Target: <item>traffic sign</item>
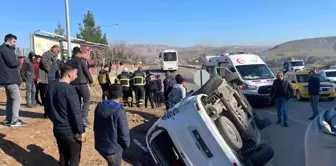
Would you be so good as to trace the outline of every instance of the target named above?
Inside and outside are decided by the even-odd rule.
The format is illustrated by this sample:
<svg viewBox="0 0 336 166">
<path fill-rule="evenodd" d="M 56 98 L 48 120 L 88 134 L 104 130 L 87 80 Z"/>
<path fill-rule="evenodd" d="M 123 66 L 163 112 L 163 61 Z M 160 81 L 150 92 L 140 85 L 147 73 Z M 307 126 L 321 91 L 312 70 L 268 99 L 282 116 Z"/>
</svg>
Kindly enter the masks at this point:
<svg viewBox="0 0 336 166">
<path fill-rule="evenodd" d="M 205 70 L 198 70 L 194 75 L 194 81 L 197 85 L 201 87 L 202 86 L 210 79 L 210 74 Z"/>
</svg>

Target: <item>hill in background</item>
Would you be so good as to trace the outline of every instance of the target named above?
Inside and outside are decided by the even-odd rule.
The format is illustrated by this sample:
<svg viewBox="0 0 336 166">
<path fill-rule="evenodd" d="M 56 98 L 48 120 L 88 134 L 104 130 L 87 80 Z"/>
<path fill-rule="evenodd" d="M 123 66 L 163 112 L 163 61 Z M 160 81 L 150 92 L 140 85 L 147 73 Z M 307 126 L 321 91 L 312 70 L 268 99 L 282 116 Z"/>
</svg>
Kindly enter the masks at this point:
<svg viewBox="0 0 336 166">
<path fill-rule="evenodd" d="M 138 54 L 144 57 L 145 60 L 151 60 L 148 62 L 157 63 L 158 59 L 159 52 L 165 49 L 171 48 L 175 49 L 179 51 L 180 59 L 180 64 L 197 64 L 197 60 L 201 57 L 202 54 L 211 55 L 222 54 L 226 52 L 234 52 L 241 51 L 251 53 L 255 53 L 262 56 L 265 56 L 267 61 L 269 65 L 274 67 L 280 65 L 283 61 L 289 57 L 293 57 L 297 59 L 303 59 L 307 64 L 314 65 L 324 65 L 332 61 L 336 61 L 336 36 L 332 37 L 328 37 L 310 38 L 298 40 L 294 40 L 277 45 L 273 47 L 261 46 L 229 46 L 217 47 L 198 45 L 190 47 L 172 47 L 163 45 L 141 44 L 130 44 L 129 46 Z"/>
<path fill-rule="evenodd" d="M 321 66 L 328 64 L 332 62 L 336 61 L 336 37 L 335 36 L 331 37 L 326 37 L 312 38 L 297 40 L 286 42 L 264 51 L 257 53 L 261 55 L 265 56 L 267 60 L 270 65 L 276 65 L 281 63 L 281 62 L 289 57 L 293 57 L 297 59 L 303 59 L 308 65 Z"/>
</svg>

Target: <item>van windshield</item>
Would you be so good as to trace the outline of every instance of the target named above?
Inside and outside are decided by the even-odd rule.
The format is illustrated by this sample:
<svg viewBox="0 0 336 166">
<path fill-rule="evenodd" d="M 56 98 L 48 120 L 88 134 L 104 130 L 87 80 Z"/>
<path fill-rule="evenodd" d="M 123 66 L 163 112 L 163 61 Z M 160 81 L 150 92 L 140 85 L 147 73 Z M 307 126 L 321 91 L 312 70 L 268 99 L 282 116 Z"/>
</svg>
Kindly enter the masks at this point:
<svg viewBox="0 0 336 166">
<path fill-rule="evenodd" d="M 294 61 L 290 62 L 291 64 L 291 66 L 304 66 L 304 65 L 303 61 Z"/>
<path fill-rule="evenodd" d="M 272 73 L 268 67 L 264 64 L 255 64 L 251 65 L 246 65 L 236 66 L 237 70 L 241 76 L 243 80 L 251 80 L 266 79 L 270 79 L 274 78 L 273 74 Z"/>
<path fill-rule="evenodd" d="M 177 56 L 176 52 L 164 52 L 163 55 L 163 61 L 177 61 Z"/>
</svg>

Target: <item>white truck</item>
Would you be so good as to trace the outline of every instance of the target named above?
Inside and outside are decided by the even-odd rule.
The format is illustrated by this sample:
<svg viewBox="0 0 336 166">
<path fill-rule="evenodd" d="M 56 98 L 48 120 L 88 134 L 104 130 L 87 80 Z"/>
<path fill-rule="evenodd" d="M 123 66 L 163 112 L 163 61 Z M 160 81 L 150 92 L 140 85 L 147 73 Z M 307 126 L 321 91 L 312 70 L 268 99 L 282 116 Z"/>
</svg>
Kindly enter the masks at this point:
<svg viewBox="0 0 336 166">
<path fill-rule="evenodd" d="M 272 159 L 274 153 L 273 149 L 269 145 L 260 143 L 261 136 L 260 131 L 270 125 L 269 119 L 260 119 L 240 92 L 236 90 L 224 79 L 218 75 L 215 75 L 198 90 L 187 97 L 170 109 L 151 127 L 146 136 L 146 142 L 151 155 L 157 165 L 162 166 L 258 166 L 262 166 Z M 226 78 L 234 78 L 233 74 L 228 71 Z"/>
<path fill-rule="evenodd" d="M 297 60 L 293 58 L 290 58 L 290 59 L 284 62 L 283 67 L 283 68 L 286 72 L 291 71 L 295 72 L 298 71 L 303 70 L 305 66 L 305 64 L 303 60 Z"/>
<path fill-rule="evenodd" d="M 225 75 L 225 70 L 227 69 L 237 74 L 239 83 L 241 88 L 242 92 L 248 100 L 253 106 L 259 106 L 265 104 L 274 104 L 274 101 L 269 102 L 269 97 L 271 88 L 274 80 L 275 80 L 275 76 L 270 69 L 266 64 L 258 55 L 252 54 L 246 54 L 241 52 L 239 53 L 229 53 L 225 55 L 213 57 L 210 57 L 206 65 L 208 69 L 213 66 L 214 70 L 213 72 L 221 76 Z"/>
</svg>

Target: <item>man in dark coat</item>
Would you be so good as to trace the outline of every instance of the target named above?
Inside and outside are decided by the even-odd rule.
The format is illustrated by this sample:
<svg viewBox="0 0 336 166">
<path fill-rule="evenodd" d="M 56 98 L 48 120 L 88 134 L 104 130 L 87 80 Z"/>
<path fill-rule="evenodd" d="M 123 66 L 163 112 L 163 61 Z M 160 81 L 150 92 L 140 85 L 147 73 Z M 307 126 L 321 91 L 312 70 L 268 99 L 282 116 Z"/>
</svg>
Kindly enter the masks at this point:
<svg viewBox="0 0 336 166">
<path fill-rule="evenodd" d="M 318 109 L 319 94 L 320 86 L 320 81 L 317 76 L 315 72 L 315 70 L 313 70 L 309 72 L 309 76 L 310 76 L 308 84 L 308 93 L 310 97 L 311 107 L 312 107 L 313 115 L 308 119 L 311 120 L 312 120 L 319 114 Z"/>
<path fill-rule="evenodd" d="M 293 91 L 293 90 L 292 86 L 290 82 L 286 80 L 284 80 L 283 72 L 278 72 L 277 74 L 277 78 L 278 79 L 274 80 L 271 90 L 270 96 L 270 100 L 271 102 L 274 98 L 275 100 L 277 109 L 277 113 L 278 119 L 277 124 L 280 124 L 282 121 L 282 119 L 284 123 L 284 127 L 288 127 L 288 100 L 292 97 Z"/>
<path fill-rule="evenodd" d="M 95 148 L 105 159 L 108 163 L 109 166 L 121 166 L 123 150 L 130 146 L 130 133 L 128 125 L 127 116 L 125 110 L 121 104 L 123 93 L 123 89 L 121 85 L 117 84 L 112 84 L 108 89 L 108 100 L 103 101 L 98 104 L 95 110 L 94 123 L 94 128 Z"/>
<path fill-rule="evenodd" d="M 5 35 L 4 44 L 0 46 L 0 84 L 5 88 L 6 92 L 7 99 L 6 104 L 6 119 L 3 123 L 4 125 L 13 127 L 26 125 L 26 123 L 19 119 L 19 113 L 21 102 L 21 98 L 19 86 L 20 86 L 21 82 L 19 70 L 20 65 L 20 61 L 15 54 L 15 49 L 17 37 L 12 34 Z"/>
<path fill-rule="evenodd" d="M 73 55 L 71 61 L 70 59 L 70 63 L 74 64 L 77 68 L 78 73 L 77 74 L 77 78 L 72 83 L 75 87 L 77 91 L 79 98 L 80 102 L 82 102 L 82 97 L 83 99 L 83 103 L 82 107 L 84 124 L 86 127 L 90 124 L 88 120 L 88 112 L 90 104 L 90 91 L 88 85 L 89 84 L 91 85 L 93 82 L 92 77 L 89 71 L 88 66 L 85 59 L 83 58 L 82 57 L 82 53 L 79 47 L 75 47 L 73 50 Z"/>
<path fill-rule="evenodd" d="M 51 47 L 51 49 L 46 52 L 42 55 L 41 61 L 39 67 L 38 78 L 37 83 L 39 84 L 40 90 L 41 95 L 42 105 L 44 105 L 44 100 L 47 90 L 48 92 L 48 87 L 55 83 L 58 78 L 59 80 L 60 75 L 58 74 L 60 73 L 59 70 L 57 62 L 58 53 L 59 54 L 61 49 L 60 48 L 58 45 L 55 45 Z M 47 114 L 45 111 L 44 117 L 47 118 Z"/>
</svg>

